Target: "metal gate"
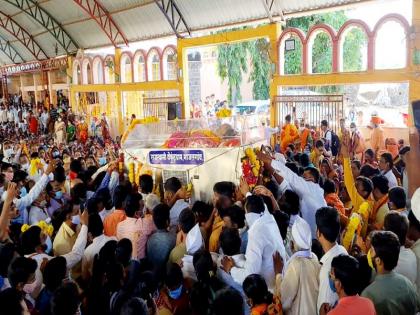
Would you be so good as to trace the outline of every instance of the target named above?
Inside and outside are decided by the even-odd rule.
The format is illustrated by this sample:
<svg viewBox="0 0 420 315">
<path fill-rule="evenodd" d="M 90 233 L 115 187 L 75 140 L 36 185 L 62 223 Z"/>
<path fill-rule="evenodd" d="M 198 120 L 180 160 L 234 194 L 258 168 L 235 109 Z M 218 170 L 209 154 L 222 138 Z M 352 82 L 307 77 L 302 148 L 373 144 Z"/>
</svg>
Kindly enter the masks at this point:
<svg viewBox="0 0 420 315">
<path fill-rule="evenodd" d="M 287 115 L 290 114 L 293 120 L 297 119 L 299 122 L 303 120 L 305 123 L 318 129 L 322 120 L 328 120 L 330 128 L 337 132 L 339 128 L 339 120 L 344 116 L 343 99 L 343 95 L 282 95 L 274 97 L 274 104 L 277 110 L 277 118 L 279 123 L 283 123 Z"/>
<path fill-rule="evenodd" d="M 147 117 L 152 116 L 157 117 L 161 120 L 166 120 L 171 119 L 170 117 L 175 115 L 175 117 L 180 117 L 178 113 L 173 113 L 180 110 L 180 97 L 149 97 L 143 99 L 142 109 L 143 117 Z"/>
</svg>

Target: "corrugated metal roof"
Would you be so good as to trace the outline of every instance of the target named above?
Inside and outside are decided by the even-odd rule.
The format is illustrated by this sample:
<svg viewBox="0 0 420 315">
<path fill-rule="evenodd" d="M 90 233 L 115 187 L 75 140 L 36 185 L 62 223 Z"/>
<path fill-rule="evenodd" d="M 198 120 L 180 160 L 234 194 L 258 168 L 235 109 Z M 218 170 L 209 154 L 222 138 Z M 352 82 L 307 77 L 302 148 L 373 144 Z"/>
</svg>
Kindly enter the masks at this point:
<svg viewBox="0 0 420 315">
<path fill-rule="evenodd" d="M 267 14 L 264 8 L 262 0 L 175 0 L 189 28 L 193 31 L 267 18 Z M 129 42 L 175 34 L 169 23 L 156 4 L 154 0 L 101 0 L 99 1 L 110 14 L 119 28 L 125 35 Z M 89 48 L 111 45 L 110 41 L 98 24 L 78 5 L 72 0 L 49 0 L 47 1 L 37 1 L 39 6 L 57 20 L 80 48 Z M 5 1 L 1 1 L 0 10 L 11 16 L 23 27 L 27 30 L 50 57 L 55 56 L 57 47 L 57 54 L 61 55 L 65 53 L 64 49 L 60 46 L 52 35 L 37 21 Z M 272 13 L 275 17 L 280 14 L 280 9 L 285 13 L 292 13 L 358 2 L 361 0 L 275 0 Z M 11 42 L 26 60 L 33 60 L 31 54 L 11 35 L 0 27 L 0 35 Z M 0 53 L 0 62 L 7 63 L 11 62 Z M 180 28 L 181 33 L 187 29 Z"/>
</svg>

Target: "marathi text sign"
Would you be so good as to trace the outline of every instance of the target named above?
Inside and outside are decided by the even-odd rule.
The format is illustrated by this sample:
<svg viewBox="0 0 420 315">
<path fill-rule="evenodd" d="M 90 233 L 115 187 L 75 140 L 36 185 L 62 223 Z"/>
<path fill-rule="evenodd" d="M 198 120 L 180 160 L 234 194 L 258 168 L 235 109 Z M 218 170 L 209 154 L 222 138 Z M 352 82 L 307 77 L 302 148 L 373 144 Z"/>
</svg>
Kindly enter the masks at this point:
<svg viewBox="0 0 420 315">
<path fill-rule="evenodd" d="M 169 165 L 200 165 L 204 163 L 204 154 L 203 150 L 161 150 L 157 151 L 149 151 L 149 160 L 150 164 Z"/>
</svg>

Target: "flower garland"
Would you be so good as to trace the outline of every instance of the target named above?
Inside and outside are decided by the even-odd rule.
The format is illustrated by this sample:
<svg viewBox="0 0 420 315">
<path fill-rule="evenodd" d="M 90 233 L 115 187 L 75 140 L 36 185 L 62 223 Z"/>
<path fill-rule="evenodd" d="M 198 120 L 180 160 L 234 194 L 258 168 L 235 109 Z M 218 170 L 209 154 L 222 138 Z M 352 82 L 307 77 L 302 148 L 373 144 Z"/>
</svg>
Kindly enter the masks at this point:
<svg viewBox="0 0 420 315">
<path fill-rule="evenodd" d="M 255 187 L 258 181 L 259 171 L 260 173 L 261 164 L 259 160 L 257 158 L 256 153 L 261 149 L 257 148 L 253 149 L 248 147 L 245 151 L 245 156 L 241 159 L 242 165 L 242 170 L 243 176 L 248 184 L 250 188 L 251 188 Z"/>
<path fill-rule="evenodd" d="M 361 227 L 361 218 L 359 214 L 355 213 L 353 213 L 350 218 L 346 231 L 343 238 L 343 245 L 349 253 L 353 245 L 355 237 L 355 235 L 360 233 Z"/>
<path fill-rule="evenodd" d="M 124 143 L 130 132 L 134 129 L 137 124 L 146 124 L 155 123 L 159 122 L 159 118 L 154 116 L 149 116 L 142 119 L 134 119 L 131 123 L 130 125 L 124 133 L 121 140 L 121 143 Z"/>
<path fill-rule="evenodd" d="M 33 225 L 33 226 L 37 226 L 40 227 L 42 232 L 50 237 L 53 235 L 54 229 L 52 224 L 49 224 L 44 221 L 39 221 L 38 223 Z M 22 224 L 21 231 L 22 233 L 26 232 L 31 226 L 28 224 L 24 224 L 23 226 Z"/>
<path fill-rule="evenodd" d="M 135 183 L 135 164 L 134 162 L 130 162 L 128 166 L 128 177 L 131 184 L 134 185 Z"/>
<path fill-rule="evenodd" d="M 29 168 L 29 175 L 31 176 L 35 176 L 38 172 L 39 169 L 43 167 L 43 165 L 40 159 L 41 158 L 36 158 L 31 160 Z"/>
<path fill-rule="evenodd" d="M 232 111 L 230 109 L 224 108 L 220 110 L 216 113 L 216 117 L 219 118 L 227 118 L 232 116 Z"/>
</svg>

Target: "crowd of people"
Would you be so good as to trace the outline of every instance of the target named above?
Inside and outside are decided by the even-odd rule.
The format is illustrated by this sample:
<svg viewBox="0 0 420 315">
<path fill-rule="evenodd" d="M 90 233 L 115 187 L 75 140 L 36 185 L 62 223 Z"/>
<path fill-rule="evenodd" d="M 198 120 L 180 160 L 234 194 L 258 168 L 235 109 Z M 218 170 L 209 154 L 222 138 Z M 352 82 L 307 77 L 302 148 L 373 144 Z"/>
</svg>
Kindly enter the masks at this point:
<svg viewBox="0 0 420 315">
<path fill-rule="evenodd" d="M 316 134 L 303 123 L 295 125 L 288 116 L 280 134 L 280 153 L 263 146 L 256 156 L 261 166 L 257 186 L 251 189 L 243 178 L 238 184 L 226 181 L 214 183 L 212 202 L 194 200 L 179 178 L 171 177 L 163 183 L 163 196 L 154 177 L 146 172 L 132 181 L 119 157 L 119 143 L 106 133 L 92 134 L 83 120 L 73 115 L 70 108 L 55 107 L 47 113 L 52 129 L 42 123 L 36 128 L 31 127 L 33 109 L 6 104 L 1 106 L 2 111 L 27 111 L 28 115 L 1 122 L 2 154 L 0 181 L 1 202 L 0 229 L 0 314 L 74 315 L 79 314 L 139 315 L 143 314 L 210 315 L 316 314 L 413 315 L 420 311 L 420 190 L 417 176 L 420 154 L 418 133 L 414 130 L 409 146 L 401 146 L 397 155 L 386 151 L 385 142 L 369 149 L 357 141 L 357 129 L 352 124 L 348 130 L 344 120 L 337 136 L 324 120 Z M 68 129 L 72 124 L 74 128 L 69 137 Z"/>
</svg>

